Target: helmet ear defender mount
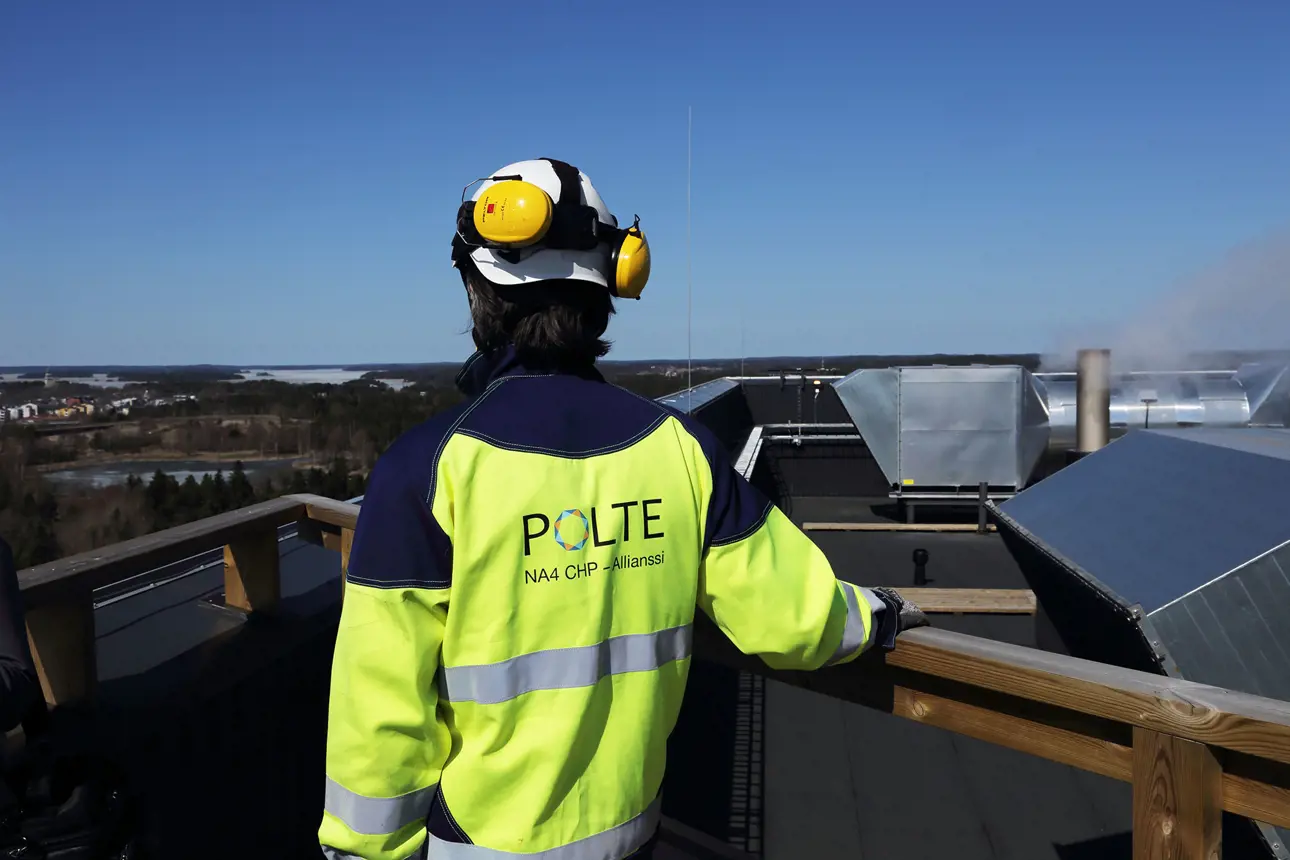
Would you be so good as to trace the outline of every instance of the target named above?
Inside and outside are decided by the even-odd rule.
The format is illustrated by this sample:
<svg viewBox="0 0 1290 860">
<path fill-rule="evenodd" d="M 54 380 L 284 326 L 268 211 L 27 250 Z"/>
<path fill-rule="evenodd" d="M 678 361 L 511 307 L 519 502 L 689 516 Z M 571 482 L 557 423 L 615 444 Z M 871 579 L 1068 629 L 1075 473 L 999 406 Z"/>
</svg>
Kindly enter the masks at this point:
<svg viewBox="0 0 1290 860">
<path fill-rule="evenodd" d="M 453 262 L 477 248 L 488 248 L 508 262 L 518 262 L 524 249 L 539 247 L 550 249 L 589 251 L 605 244 L 609 249 L 608 289 L 615 297 L 639 299 L 650 274 L 650 250 L 636 215 L 631 227 L 624 229 L 600 221 L 597 208 L 582 203 L 581 180 L 577 169 L 562 161 L 543 159 L 550 162 L 561 183 L 560 201 L 553 201 L 547 192 L 517 175 L 494 176 L 472 182 L 464 189 L 453 244 Z M 466 192 L 480 181 L 493 181 L 476 200 L 465 200 Z"/>
</svg>

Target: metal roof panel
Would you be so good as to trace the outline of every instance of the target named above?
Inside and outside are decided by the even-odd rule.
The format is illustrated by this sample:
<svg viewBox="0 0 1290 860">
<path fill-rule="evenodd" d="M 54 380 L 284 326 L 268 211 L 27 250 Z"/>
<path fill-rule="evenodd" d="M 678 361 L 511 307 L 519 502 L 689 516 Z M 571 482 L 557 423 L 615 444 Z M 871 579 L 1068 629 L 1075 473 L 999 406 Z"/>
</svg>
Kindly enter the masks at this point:
<svg viewBox="0 0 1290 860">
<path fill-rule="evenodd" d="M 1268 454 L 1290 435 L 1270 440 L 1261 437 L 1272 431 L 1199 429 L 1133 432 L 1001 504 L 999 509 L 1047 548 L 1085 570 L 1130 603 L 1139 603 L 1148 614 L 1290 539 L 1290 521 L 1283 512 L 1290 489 L 1290 458 Z"/>
<path fill-rule="evenodd" d="M 1264 457 L 1290 461 L 1290 429 L 1265 427 L 1197 427 L 1187 428 L 1151 430 L 1150 432 Z"/>
</svg>

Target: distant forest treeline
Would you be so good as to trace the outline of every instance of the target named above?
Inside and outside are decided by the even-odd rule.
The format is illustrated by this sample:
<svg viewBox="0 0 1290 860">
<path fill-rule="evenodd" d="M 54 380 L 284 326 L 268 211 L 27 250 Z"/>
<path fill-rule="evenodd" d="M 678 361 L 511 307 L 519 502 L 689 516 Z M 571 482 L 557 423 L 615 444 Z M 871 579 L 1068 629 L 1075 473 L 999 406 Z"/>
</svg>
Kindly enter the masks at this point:
<svg viewBox="0 0 1290 860">
<path fill-rule="evenodd" d="M 20 569 L 228 511 L 291 492 L 305 492 L 343 499 L 363 494 L 365 475 L 352 472 L 344 458 L 338 458 L 326 469 L 300 470 L 253 484 L 239 461 L 228 474 L 206 475 L 201 482 L 190 476 L 181 482 L 159 470 L 150 476 L 131 476 L 125 485 L 58 491 L 0 451 L 0 534 L 11 546 Z"/>
<path fill-rule="evenodd" d="M 99 463 L 114 456 L 143 458 L 151 452 L 199 457 L 205 454 L 227 457 L 237 454 L 263 459 L 297 457 L 328 458 L 345 455 L 359 469 L 371 468 L 377 455 L 405 430 L 460 402 L 463 396 L 454 386 L 455 368 L 397 390 L 366 379 L 337 385 L 288 383 L 279 381 L 194 384 L 178 378 L 154 384 L 149 393 L 156 397 L 196 393 L 196 399 L 161 406 L 131 407 L 128 415 L 94 416 L 84 433 L 70 433 L 65 425 L 13 424 L 3 427 L 0 436 L 20 450 L 24 466 L 46 466 L 88 459 Z M 660 373 L 615 376 L 615 380 L 648 397 L 663 396 L 684 386 L 683 378 Z M 721 374 L 699 370 L 692 375 L 696 384 Z"/>
<path fill-rule="evenodd" d="M 693 358 L 689 363 L 693 370 L 721 376 L 744 372 L 759 374 L 802 369 L 822 369 L 834 372 L 845 372 L 862 367 L 881 367 L 905 364 L 1015 363 L 1035 369 L 1041 358 L 1036 354 L 974 355 L 796 356 L 733 358 Z M 189 393 L 196 387 L 222 384 L 238 386 L 282 382 L 268 378 L 233 382 L 236 375 L 247 372 L 244 367 L 197 365 L 156 367 L 50 367 L 49 372 L 56 377 L 88 378 L 100 373 L 119 380 L 126 389 L 145 387 L 157 397 L 168 393 Z M 428 363 L 424 364 L 341 365 L 334 368 L 362 374 L 366 380 L 403 379 L 424 390 L 450 386 L 459 368 L 460 363 Z M 653 376 L 663 379 L 683 380 L 687 360 L 606 360 L 597 363 L 605 377 L 621 384 L 632 377 Z M 20 374 L 19 381 L 4 383 L 0 388 L 36 392 L 42 387 L 46 368 L 2 368 L 0 372 Z M 83 393 L 106 393 L 107 389 L 86 384 L 65 383 Z M 302 366 L 283 370 L 334 369 L 329 367 Z M 138 393 L 133 390 L 115 389 L 128 395 Z"/>
<path fill-rule="evenodd" d="M 741 358 L 694 357 L 691 365 L 725 375 L 738 372 L 742 365 L 748 373 L 765 373 L 791 369 L 826 369 L 841 373 L 862 367 L 882 367 L 899 365 L 997 363 L 1019 364 L 1033 370 L 1074 369 L 1074 354 L 1058 359 L 1036 353 L 997 354 L 914 354 L 802 356 L 764 356 Z M 39 386 L 47 370 L 55 376 L 87 378 L 101 373 L 131 384 L 167 387 L 173 385 L 193 386 L 227 381 L 247 370 L 245 365 L 131 366 L 98 366 L 24 367 L 0 368 L 0 373 L 19 374 L 24 382 L 5 385 Z M 363 374 L 369 378 L 397 378 L 434 385 L 451 380 L 459 365 L 456 361 L 433 363 L 413 363 L 285 366 L 266 365 L 254 369 L 281 370 L 339 369 Z M 1241 362 L 1290 359 L 1290 350 L 1210 350 L 1191 353 L 1178 367 L 1143 367 L 1138 370 L 1160 370 L 1210 367 L 1235 369 Z M 599 364 L 608 377 L 683 370 L 686 365 L 685 359 L 606 360 Z"/>
<path fill-rule="evenodd" d="M 366 378 L 342 384 L 298 384 L 274 380 L 226 381 L 232 368 L 59 368 L 57 372 L 87 376 L 107 371 L 124 378 L 146 378 L 149 395 L 155 399 L 190 393 L 197 399 L 164 406 L 131 409 L 129 416 L 96 417 L 88 430 L 45 437 L 37 426 L 7 424 L 0 431 L 0 533 L 13 545 L 21 565 L 28 566 L 204 517 L 290 491 L 313 492 L 342 499 L 360 494 L 368 472 L 379 455 L 404 431 L 462 400 L 454 384 L 458 365 L 400 365 L 371 371 Z M 95 462 L 162 455 L 276 458 L 308 457 L 328 467 L 288 472 L 254 486 L 240 468 L 217 478 L 179 483 L 162 473 L 134 478 L 126 486 L 79 490 L 56 489 L 37 470 L 92 457 Z M 1040 356 L 980 354 L 693 360 L 690 378 L 694 384 L 733 374 L 761 375 L 806 370 L 843 374 L 862 367 L 932 364 L 1017 364 L 1038 370 Z M 608 380 L 655 399 L 685 388 L 687 377 L 685 362 L 606 362 L 599 365 Z M 46 390 L 37 382 L 0 384 L 0 395 L 20 393 L 47 396 L 97 395 L 102 401 L 123 395 L 92 387 L 65 383 Z M 410 383 L 398 391 L 374 380 L 397 376 Z M 1234 366 L 1240 362 L 1210 355 L 1204 360 Z M 140 393 L 133 385 L 124 394 Z"/>
<path fill-rule="evenodd" d="M 195 394 L 197 399 L 160 407 L 131 408 L 129 416 L 94 417 L 94 427 L 86 432 L 44 437 L 37 425 L 6 426 L 0 433 L 0 533 L 13 545 L 20 565 L 29 566 L 207 516 L 291 491 L 308 491 L 339 498 L 357 496 L 375 459 L 403 432 L 463 399 L 454 382 L 458 365 L 436 364 L 392 368 L 408 385 L 399 391 L 375 381 L 374 376 L 393 377 L 390 367 L 345 384 L 300 384 L 273 380 L 227 381 L 231 368 L 58 368 L 57 373 L 86 376 L 107 371 L 123 379 L 146 379 L 150 398 Z M 239 467 L 227 476 L 180 483 L 162 473 L 135 477 L 125 486 L 75 490 L 55 487 L 36 470 L 92 457 L 94 462 L 160 454 L 192 456 L 311 457 L 329 467 L 286 472 L 275 481 L 253 485 Z M 1037 356 L 879 356 L 694 360 L 688 379 L 696 384 L 736 373 L 763 374 L 806 369 L 842 373 L 861 367 L 912 364 L 1018 363 L 1037 366 Z M 685 388 L 687 377 L 685 362 L 606 362 L 599 364 L 608 381 L 655 399 Z M 90 394 L 104 400 L 122 396 L 95 387 L 63 383 L 45 390 L 39 382 L 7 383 L 0 388 L 56 397 Z M 123 395 L 141 393 L 132 385 Z"/>
<path fill-rule="evenodd" d="M 97 417 L 88 431 L 42 437 L 39 425 L 6 426 L 0 434 L 0 535 L 11 543 L 20 566 L 29 566 L 219 513 L 289 492 L 310 492 L 345 499 L 362 494 L 367 472 L 383 450 L 406 430 L 463 400 L 453 381 L 458 368 L 446 366 L 430 370 L 399 391 L 367 379 L 337 385 L 288 383 L 279 381 L 211 382 L 175 373 L 149 387 L 152 397 L 195 393 L 198 399 L 158 407 L 136 408 L 105 423 Z M 196 457 L 240 451 L 266 457 L 308 456 L 328 463 L 327 468 L 296 469 L 255 485 L 238 464 L 229 474 L 179 482 L 162 472 L 134 477 L 124 486 L 72 489 L 45 481 L 37 467 L 69 465 L 91 456 L 94 462 L 164 454 Z M 671 393 L 684 385 L 683 377 L 661 373 L 618 373 L 613 365 L 605 368 L 607 377 L 651 398 Z M 692 375 L 696 384 L 723 373 L 699 370 Z M 59 385 L 51 391 L 59 396 L 67 386 Z"/>
</svg>

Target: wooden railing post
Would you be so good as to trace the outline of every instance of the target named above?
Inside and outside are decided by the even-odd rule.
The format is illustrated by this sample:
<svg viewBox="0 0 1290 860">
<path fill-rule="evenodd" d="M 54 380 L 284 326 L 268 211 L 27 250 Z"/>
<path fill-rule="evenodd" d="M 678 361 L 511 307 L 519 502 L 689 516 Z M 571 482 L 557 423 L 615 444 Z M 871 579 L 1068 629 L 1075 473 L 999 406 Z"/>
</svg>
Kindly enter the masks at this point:
<svg viewBox="0 0 1290 860">
<path fill-rule="evenodd" d="M 29 608 L 26 613 L 27 634 L 35 665 L 46 702 L 53 706 L 91 699 L 97 687 L 97 665 L 93 606 L 89 593 L 76 601 Z"/>
<path fill-rule="evenodd" d="M 341 561 L 341 580 L 342 598 L 343 600 L 348 574 L 348 570 L 354 535 L 354 530 L 350 528 L 342 528 L 341 533 L 340 553 Z"/>
<path fill-rule="evenodd" d="M 348 576 L 348 570 L 359 510 L 358 505 L 311 495 L 286 496 L 305 505 L 305 509 L 299 534 L 307 540 L 340 553 L 341 569 L 341 594 L 343 600 Z"/>
<path fill-rule="evenodd" d="M 1136 726 L 1133 731 L 1133 860 L 1221 860 L 1222 769 L 1213 752 L 1207 745 Z"/>
<path fill-rule="evenodd" d="M 236 539 L 224 546 L 225 601 L 227 606 L 250 612 L 264 613 L 274 611 L 280 599 L 280 560 L 276 528 L 267 528 Z"/>
</svg>

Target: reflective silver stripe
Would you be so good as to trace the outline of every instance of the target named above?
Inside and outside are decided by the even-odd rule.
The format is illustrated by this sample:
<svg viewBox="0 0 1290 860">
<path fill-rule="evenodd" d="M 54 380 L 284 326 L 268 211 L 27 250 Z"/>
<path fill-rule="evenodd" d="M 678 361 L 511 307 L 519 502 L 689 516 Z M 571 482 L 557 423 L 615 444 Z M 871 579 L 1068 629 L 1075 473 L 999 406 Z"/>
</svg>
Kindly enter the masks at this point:
<svg viewBox="0 0 1290 860">
<path fill-rule="evenodd" d="M 436 784 L 393 798 L 370 797 L 352 792 L 328 777 L 326 781 L 324 804 L 325 811 L 336 817 L 355 833 L 367 835 L 383 835 L 393 833 L 410 824 L 427 819 L 436 788 Z"/>
<path fill-rule="evenodd" d="M 515 853 L 474 845 L 445 842 L 430 834 L 428 856 L 434 860 L 504 860 L 508 858 L 521 858 L 525 860 L 621 860 L 645 844 L 657 827 L 659 821 L 660 799 L 656 798 L 644 812 L 629 821 L 610 829 L 556 848 L 533 853 Z"/>
<path fill-rule="evenodd" d="M 326 860 L 365 860 L 361 856 L 348 853 L 329 846 L 321 845 L 322 855 Z M 411 860 L 423 857 L 420 846 L 411 853 L 401 860 Z"/>
<path fill-rule="evenodd" d="M 534 652 L 494 664 L 443 667 L 442 688 L 450 702 L 501 703 L 533 691 L 592 686 L 605 677 L 624 673 L 655 670 L 668 663 L 688 657 L 691 651 L 692 628 L 689 624 L 652 633 L 621 635 L 593 645 Z"/>
<path fill-rule="evenodd" d="M 879 596 L 870 589 L 862 587 L 857 586 L 853 587 L 864 596 L 870 608 L 872 616 L 876 616 L 885 611 L 887 606 Z M 876 627 L 876 622 L 872 622 L 870 627 Z"/>
<path fill-rule="evenodd" d="M 862 592 L 871 610 L 871 630 L 875 629 L 877 615 L 885 606 L 879 598 L 867 589 L 840 582 L 847 604 L 847 616 L 842 638 L 837 648 L 825 665 L 832 665 L 866 648 L 871 643 L 866 637 L 857 596 L 857 592 Z"/>
</svg>

